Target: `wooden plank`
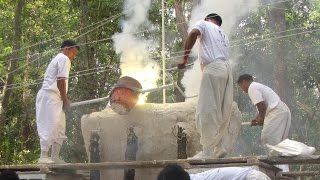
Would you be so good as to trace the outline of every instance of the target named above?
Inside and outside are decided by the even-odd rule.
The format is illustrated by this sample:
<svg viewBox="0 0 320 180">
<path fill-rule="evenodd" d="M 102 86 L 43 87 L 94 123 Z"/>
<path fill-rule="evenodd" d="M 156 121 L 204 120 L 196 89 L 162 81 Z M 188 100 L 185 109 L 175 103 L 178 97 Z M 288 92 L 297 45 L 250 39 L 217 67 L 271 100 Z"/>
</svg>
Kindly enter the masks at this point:
<svg viewBox="0 0 320 180">
<path fill-rule="evenodd" d="M 80 170 L 89 169 L 128 169 L 126 168 L 133 169 L 154 168 L 161 168 L 169 164 L 178 164 L 184 167 L 189 165 L 186 161 L 176 160 L 155 160 L 153 161 L 131 161 L 115 162 L 111 162 L 91 163 L 83 163 L 63 164 L 50 164 L 49 163 L 48 168 L 52 170 L 59 169 L 76 169 Z"/>
<path fill-rule="evenodd" d="M 263 164 L 271 166 L 278 164 L 320 164 L 320 156 L 296 157 L 287 158 L 279 157 L 271 157 L 251 156 L 246 157 L 234 157 L 226 158 L 208 159 L 186 160 L 188 159 L 168 160 L 139 161 L 130 161 L 112 162 L 90 163 L 78 163 L 56 164 L 36 164 L 14 165 L 6 165 L 0 166 L 0 170 L 3 169 L 12 169 L 18 171 L 48 171 L 60 169 L 85 170 L 94 169 L 96 170 L 101 169 L 121 169 L 130 168 L 134 169 L 143 168 L 161 168 L 169 164 L 179 164 L 185 168 L 200 167 L 227 167 L 259 165 Z"/>
<path fill-rule="evenodd" d="M 258 166 L 263 164 L 259 163 L 230 163 L 228 164 L 213 164 L 197 165 L 191 165 L 188 167 L 186 168 L 189 169 L 204 168 L 215 168 L 230 167 L 239 167 L 254 166 Z"/>
<path fill-rule="evenodd" d="M 24 164 L 22 165 L 2 165 L 0 166 L 0 170 L 9 169 L 11 169 L 17 171 L 34 171 L 49 172 L 49 170 L 46 164 Z"/>
<path fill-rule="evenodd" d="M 32 171 L 50 170 L 59 169 L 72 169 L 76 170 L 91 169 L 114 169 L 135 168 L 133 169 L 142 168 L 161 168 L 169 164 L 178 164 L 186 168 L 192 165 L 210 165 L 215 164 L 220 167 L 226 164 L 230 164 L 230 166 L 235 166 L 239 165 L 244 166 L 251 165 L 247 163 L 247 158 L 242 157 L 240 158 L 227 158 L 213 159 L 191 160 L 182 159 L 174 160 L 164 160 L 142 161 L 130 161 L 112 162 L 90 163 L 77 163 L 55 164 L 36 164 L 14 165 L 10 165 L 0 166 L 0 169 L 12 169 L 21 171 L 25 170 Z M 258 163 L 253 163 L 256 164 Z"/>
<path fill-rule="evenodd" d="M 220 164 L 237 163 L 247 163 L 249 158 L 249 160 L 256 159 L 258 160 L 260 158 L 257 156 L 248 156 L 246 157 L 233 157 L 225 158 L 207 159 L 203 159 L 191 160 L 187 160 L 191 165 L 195 165 L 214 164 Z"/>
<path fill-rule="evenodd" d="M 292 172 L 281 172 L 282 177 L 283 176 L 291 177 L 295 177 L 310 176 L 319 176 L 320 174 L 320 172 L 318 171 L 302 171 L 304 172 L 299 171 L 296 171 Z"/>
<path fill-rule="evenodd" d="M 262 163 L 263 162 L 274 165 L 281 164 L 320 164 L 320 156 L 318 155 L 311 155 L 313 156 L 297 157 L 262 157 L 259 159 Z"/>
</svg>

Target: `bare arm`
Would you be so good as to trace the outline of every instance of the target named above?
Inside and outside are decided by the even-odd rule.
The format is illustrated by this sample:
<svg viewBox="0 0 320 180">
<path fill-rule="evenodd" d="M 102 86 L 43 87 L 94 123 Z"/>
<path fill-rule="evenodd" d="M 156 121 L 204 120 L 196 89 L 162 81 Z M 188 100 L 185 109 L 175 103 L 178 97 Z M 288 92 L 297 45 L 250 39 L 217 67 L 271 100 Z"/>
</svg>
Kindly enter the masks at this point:
<svg viewBox="0 0 320 180">
<path fill-rule="evenodd" d="M 188 62 L 188 58 L 192 48 L 194 45 L 196 41 L 198 36 L 201 35 L 200 31 L 197 29 L 193 29 L 188 35 L 188 36 L 185 43 L 184 49 L 183 62 L 180 64 L 178 64 L 178 68 L 181 69 L 185 68 L 185 64 Z"/>
<path fill-rule="evenodd" d="M 262 102 L 257 103 L 256 106 L 258 110 L 259 113 L 255 119 L 253 120 L 252 121 L 251 125 L 254 126 L 260 125 L 261 127 L 264 123 L 265 115 L 266 113 L 267 105 L 265 101 L 260 101 Z"/>
<path fill-rule="evenodd" d="M 66 88 L 66 82 L 64 77 L 58 77 L 57 82 L 57 86 L 60 92 L 60 95 L 63 102 L 63 108 L 65 109 L 69 107 L 70 106 L 70 102 L 67 95 Z"/>
</svg>

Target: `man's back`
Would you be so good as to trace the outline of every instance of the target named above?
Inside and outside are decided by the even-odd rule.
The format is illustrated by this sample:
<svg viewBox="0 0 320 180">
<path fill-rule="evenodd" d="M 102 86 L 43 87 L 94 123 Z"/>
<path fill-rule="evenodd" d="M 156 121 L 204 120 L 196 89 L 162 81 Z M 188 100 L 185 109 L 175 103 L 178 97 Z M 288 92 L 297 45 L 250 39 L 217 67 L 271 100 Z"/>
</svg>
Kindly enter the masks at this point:
<svg viewBox="0 0 320 180">
<path fill-rule="evenodd" d="M 226 35 L 225 34 L 218 25 L 215 24 L 207 21 L 200 21 L 193 27 L 199 30 L 201 34 L 200 39 L 200 44 L 199 55 L 200 61 L 202 64 L 206 64 L 212 62 L 212 61 L 217 59 L 226 60 L 229 58 L 229 41 Z"/>
<path fill-rule="evenodd" d="M 272 89 L 267 86 L 257 82 L 252 82 L 249 87 L 248 90 L 248 94 L 254 105 L 255 105 L 260 102 L 263 101 L 267 103 L 267 112 L 268 112 L 279 104 L 280 100 L 280 98 Z"/>
<path fill-rule="evenodd" d="M 203 173 L 191 174 L 190 173 L 191 180 L 246 180 L 246 177 L 249 172 L 253 170 L 252 168 L 247 168 L 231 167 L 228 167 L 224 168 L 218 168 L 202 172 Z"/>
</svg>

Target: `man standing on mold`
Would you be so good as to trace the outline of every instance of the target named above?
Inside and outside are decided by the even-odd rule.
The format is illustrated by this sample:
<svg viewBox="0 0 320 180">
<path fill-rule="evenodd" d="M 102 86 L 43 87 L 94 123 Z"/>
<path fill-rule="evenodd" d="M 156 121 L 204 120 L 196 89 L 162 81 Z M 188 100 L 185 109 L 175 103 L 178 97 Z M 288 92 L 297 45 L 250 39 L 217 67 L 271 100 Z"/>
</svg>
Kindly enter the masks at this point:
<svg viewBox="0 0 320 180">
<path fill-rule="evenodd" d="M 65 132 L 65 114 L 64 110 L 70 107 L 70 101 L 67 95 L 68 89 L 68 81 L 71 64 L 80 49 L 76 42 L 72 40 L 64 40 L 61 46 L 60 51 L 52 60 L 48 66 L 45 73 L 43 82 L 42 86 L 37 95 L 36 102 L 36 119 L 38 134 L 40 139 L 40 143 L 41 153 L 38 163 L 65 163 L 59 156 L 60 150 L 64 140 L 66 139 Z M 51 146 L 51 158 L 49 158 L 48 153 Z"/>
<path fill-rule="evenodd" d="M 199 40 L 199 53 L 198 58 L 201 66 L 202 76 L 196 112 L 196 126 L 200 136 L 200 143 L 202 146 L 202 151 L 195 155 L 192 159 L 223 157 L 226 155 L 226 151 L 221 144 L 221 140 L 226 131 L 227 131 L 230 120 L 233 98 L 233 80 L 231 67 L 228 61 L 229 55 L 229 39 L 220 27 L 222 24 L 222 19 L 217 13 L 211 13 L 204 18 L 206 19 L 197 22 L 188 35 L 184 48 L 184 54 L 182 63 L 178 64 L 178 69 L 185 69 L 189 55 L 198 38 Z"/>
</svg>

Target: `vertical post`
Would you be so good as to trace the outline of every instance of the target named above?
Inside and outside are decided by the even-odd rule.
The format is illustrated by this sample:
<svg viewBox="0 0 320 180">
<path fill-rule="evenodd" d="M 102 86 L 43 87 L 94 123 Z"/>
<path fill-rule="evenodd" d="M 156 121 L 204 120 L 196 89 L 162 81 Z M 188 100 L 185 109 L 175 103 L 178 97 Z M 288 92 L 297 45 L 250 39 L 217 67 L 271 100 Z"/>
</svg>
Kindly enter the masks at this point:
<svg viewBox="0 0 320 180">
<path fill-rule="evenodd" d="M 127 146 L 125 154 L 125 160 L 135 161 L 136 159 L 136 155 L 138 148 L 138 138 L 135 134 L 134 132 L 134 128 L 133 127 L 129 127 L 129 128 L 127 136 Z M 135 169 L 125 169 L 124 172 L 124 180 L 134 180 L 135 174 Z"/>
<path fill-rule="evenodd" d="M 164 21 L 165 15 L 165 7 L 164 0 L 162 0 L 162 63 L 163 83 L 163 87 L 166 84 L 165 79 L 165 72 L 166 74 L 165 70 L 166 68 L 165 55 L 165 25 Z M 167 90 L 163 89 L 163 104 L 167 103 L 166 102 L 166 91 Z"/>
<path fill-rule="evenodd" d="M 94 131 L 91 131 L 90 148 L 89 147 L 90 155 L 90 163 L 96 163 L 100 162 L 100 155 L 99 142 L 100 138 L 99 134 L 97 130 L 93 130 Z M 100 180 L 100 171 L 98 170 L 90 170 L 90 180 Z"/>
<path fill-rule="evenodd" d="M 178 147 L 177 154 L 177 158 L 180 159 L 187 159 L 187 136 L 184 131 L 184 128 L 179 126 L 178 125 L 177 141 L 178 146 L 176 147 Z"/>
</svg>

